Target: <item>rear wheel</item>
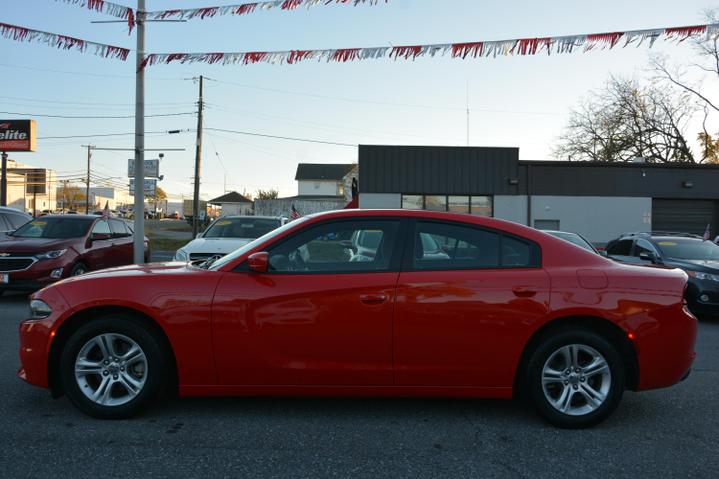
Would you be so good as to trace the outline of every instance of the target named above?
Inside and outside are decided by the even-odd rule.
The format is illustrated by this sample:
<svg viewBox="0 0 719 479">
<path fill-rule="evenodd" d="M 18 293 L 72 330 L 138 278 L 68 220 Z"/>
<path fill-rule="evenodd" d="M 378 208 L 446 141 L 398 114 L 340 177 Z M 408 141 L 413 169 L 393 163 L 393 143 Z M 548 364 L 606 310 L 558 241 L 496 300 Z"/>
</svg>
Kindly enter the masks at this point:
<svg viewBox="0 0 719 479">
<path fill-rule="evenodd" d="M 165 386 L 168 373 L 168 362 L 157 337 L 129 316 L 119 314 L 102 317 L 83 326 L 70 337 L 61 354 L 60 363 L 60 373 L 63 389 L 75 406 L 88 415 L 105 419 L 117 419 L 130 417 L 138 413 L 158 396 Z"/>
<path fill-rule="evenodd" d="M 591 331 L 574 329 L 557 332 L 547 336 L 534 351 L 528 364 L 527 389 L 533 402 L 543 416 L 557 426 L 567 428 L 582 428 L 592 426 L 606 419 L 616 408 L 623 394 L 625 383 L 625 374 L 623 361 L 615 346 L 601 336 Z"/>
</svg>

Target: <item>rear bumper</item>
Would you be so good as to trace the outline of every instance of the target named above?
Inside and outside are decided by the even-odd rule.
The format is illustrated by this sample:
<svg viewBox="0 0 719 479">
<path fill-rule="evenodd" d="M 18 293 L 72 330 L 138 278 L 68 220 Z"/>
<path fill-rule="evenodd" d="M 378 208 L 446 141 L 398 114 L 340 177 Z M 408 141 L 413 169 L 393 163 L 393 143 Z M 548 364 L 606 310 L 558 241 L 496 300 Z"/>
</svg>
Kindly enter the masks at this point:
<svg viewBox="0 0 719 479">
<path fill-rule="evenodd" d="M 652 313 L 652 317 L 644 324 L 638 328 L 634 343 L 639 366 L 639 382 L 637 390 L 645 390 L 669 387 L 685 379 L 688 375 L 696 356 L 695 345 L 698 324 L 696 317 L 685 307 L 674 306 Z"/>
</svg>

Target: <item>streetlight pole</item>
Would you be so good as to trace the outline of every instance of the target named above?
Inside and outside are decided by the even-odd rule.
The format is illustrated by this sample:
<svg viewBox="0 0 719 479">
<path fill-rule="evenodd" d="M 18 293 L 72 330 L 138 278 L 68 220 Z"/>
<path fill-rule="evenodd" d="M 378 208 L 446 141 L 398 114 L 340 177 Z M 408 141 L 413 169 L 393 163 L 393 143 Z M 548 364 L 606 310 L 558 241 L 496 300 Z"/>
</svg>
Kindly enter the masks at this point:
<svg viewBox="0 0 719 479">
<path fill-rule="evenodd" d="M 144 121 L 145 110 L 144 99 L 144 69 L 142 64 L 145 57 L 145 0 L 138 0 L 138 5 L 136 18 L 137 28 L 136 69 L 136 96 L 135 119 L 135 161 L 134 172 L 135 180 L 134 203 L 134 222 L 133 255 L 134 263 L 139 264 L 144 263 L 144 162 L 144 132 L 145 128 Z"/>
<path fill-rule="evenodd" d="M 2 160 L 1 168 L 0 191 L 0 206 L 7 206 L 7 191 L 8 187 L 7 174 L 7 165 L 8 157 L 7 153 L 3 151 L 1 154 L 1 162 Z"/>
</svg>

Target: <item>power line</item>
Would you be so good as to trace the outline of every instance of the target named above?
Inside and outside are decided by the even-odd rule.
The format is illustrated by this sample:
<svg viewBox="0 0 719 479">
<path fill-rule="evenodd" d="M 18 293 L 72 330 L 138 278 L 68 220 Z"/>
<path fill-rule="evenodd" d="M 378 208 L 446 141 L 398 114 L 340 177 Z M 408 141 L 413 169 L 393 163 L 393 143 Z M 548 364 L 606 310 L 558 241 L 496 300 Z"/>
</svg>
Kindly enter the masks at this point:
<svg viewBox="0 0 719 479">
<path fill-rule="evenodd" d="M 354 148 L 359 146 L 355 144 L 343 143 L 320 140 L 300 138 L 282 136 L 265 134 L 253 132 L 213 128 L 207 128 L 208 131 L 212 131 L 230 133 L 251 136 L 294 141 L 337 146 L 350 147 Z"/>
<path fill-rule="evenodd" d="M 58 118 L 63 119 L 131 119 L 135 118 L 135 115 L 116 116 L 76 116 L 54 115 L 39 114 L 27 113 L 0 111 L 0 113 L 5 114 L 26 116 L 33 117 Z M 185 112 L 183 113 L 173 113 L 159 114 L 145 115 L 145 117 L 166 117 L 190 115 L 194 115 L 194 112 Z"/>
<path fill-rule="evenodd" d="M 113 133 L 101 134 L 81 135 L 59 136 L 38 137 L 37 140 L 58 139 L 86 138 L 104 137 L 123 136 L 130 136 L 136 134 L 133 132 L 126 133 Z M 169 130 L 163 131 L 145 132 L 146 135 L 153 134 L 172 134 L 193 132 L 196 130 L 186 129 L 181 130 Z"/>
<path fill-rule="evenodd" d="M 14 100 L 27 101 L 39 103 L 50 103 L 74 105 L 108 106 L 121 106 L 130 108 L 135 106 L 129 103 L 115 103 L 93 102 L 65 101 L 45 99 L 28 98 L 8 96 L 0 96 L 2 98 Z M 187 106 L 191 104 L 191 102 L 163 102 L 159 103 L 155 103 L 154 106 L 175 106 L 173 105 Z"/>
</svg>

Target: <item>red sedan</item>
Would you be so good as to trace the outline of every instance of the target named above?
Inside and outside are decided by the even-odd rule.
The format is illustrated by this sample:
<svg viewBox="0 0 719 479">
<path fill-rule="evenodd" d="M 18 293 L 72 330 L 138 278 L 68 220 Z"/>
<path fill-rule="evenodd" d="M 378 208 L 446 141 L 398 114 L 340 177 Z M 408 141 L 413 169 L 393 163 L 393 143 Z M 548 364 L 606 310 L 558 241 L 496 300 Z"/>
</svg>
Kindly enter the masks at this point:
<svg viewBox="0 0 719 479">
<path fill-rule="evenodd" d="M 546 419 L 562 427 L 586 427 L 605 419 L 617 406 L 625 389 L 644 390 L 670 386 L 687 377 L 693 360 L 697 321 L 688 311 L 683 297 L 688 277 L 681 271 L 619 264 L 541 232 L 513 223 L 480 217 L 420 211 L 347 210 L 306 217 L 283 226 L 216 261 L 197 265 L 173 263 L 121 267 L 67 279 L 31 296 L 32 317 L 20 326 L 22 368 L 18 375 L 31 384 L 52 389 L 53 395 L 66 394 L 80 410 L 100 418 L 126 417 L 139 412 L 167 388 L 177 388 L 182 396 L 235 395 L 434 396 L 510 398 L 519 394 L 529 397 Z"/>
</svg>

